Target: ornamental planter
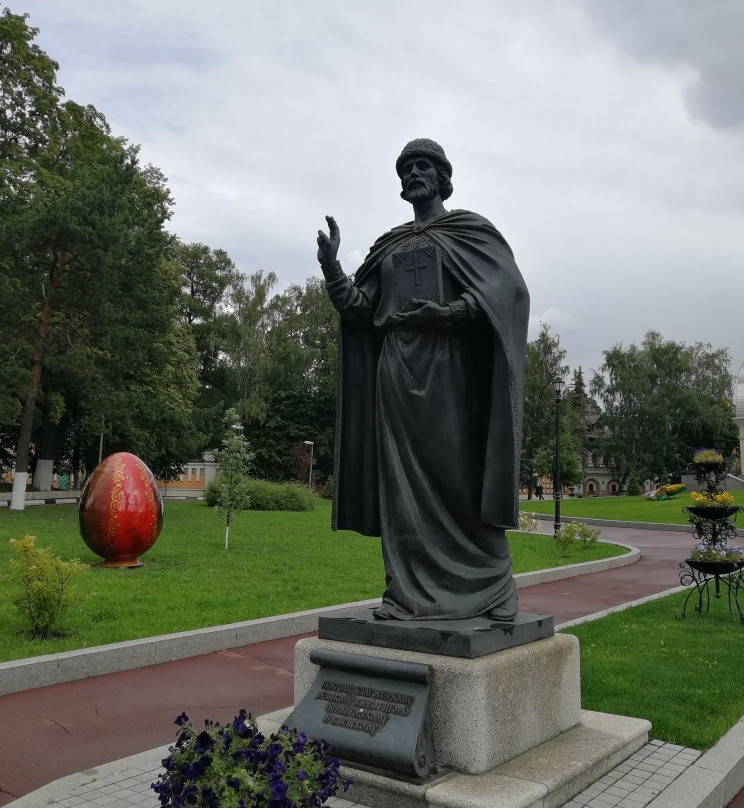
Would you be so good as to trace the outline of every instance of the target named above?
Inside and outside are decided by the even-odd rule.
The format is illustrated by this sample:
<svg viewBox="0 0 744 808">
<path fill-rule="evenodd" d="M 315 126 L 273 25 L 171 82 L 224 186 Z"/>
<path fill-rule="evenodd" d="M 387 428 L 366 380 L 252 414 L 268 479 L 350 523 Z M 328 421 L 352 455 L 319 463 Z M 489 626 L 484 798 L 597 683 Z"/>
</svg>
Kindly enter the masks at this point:
<svg viewBox="0 0 744 808">
<path fill-rule="evenodd" d="M 721 506 L 711 505 L 709 506 L 689 506 L 683 510 L 692 515 L 700 519 L 719 521 L 727 519 L 735 514 L 740 510 L 740 506 Z"/>
<path fill-rule="evenodd" d="M 88 548 L 104 559 L 100 566 L 126 568 L 142 566 L 138 556 L 145 552 L 154 544 L 161 530 L 163 519 L 163 503 L 154 475 L 141 459 L 127 452 L 119 452 L 109 456 L 98 465 L 86 482 L 81 494 L 78 509 L 79 532 Z"/>
<path fill-rule="evenodd" d="M 715 576 L 728 575 L 737 571 L 744 567 L 744 561 L 705 561 L 688 558 L 684 562 L 694 570 L 709 576 Z"/>
<path fill-rule="evenodd" d="M 693 534 L 699 543 L 690 557 L 680 564 L 680 584 L 690 587 L 678 617 L 684 618 L 687 606 L 692 596 L 696 594 L 695 611 L 700 615 L 710 609 L 711 594 L 717 599 L 725 592 L 731 617 L 744 624 L 744 614 L 740 605 L 739 594 L 744 588 L 744 560 L 739 560 L 743 552 L 738 548 L 728 548 L 727 540 L 736 536 L 735 517 L 742 508 L 734 505 L 717 504 L 722 498 L 722 484 L 726 474 L 726 464 L 715 461 L 693 463 L 695 478 L 703 493 L 698 499 L 707 500 L 708 504 L 689 506 L 682 510 L 688 514 L 693 530 Z"/>
</svg>

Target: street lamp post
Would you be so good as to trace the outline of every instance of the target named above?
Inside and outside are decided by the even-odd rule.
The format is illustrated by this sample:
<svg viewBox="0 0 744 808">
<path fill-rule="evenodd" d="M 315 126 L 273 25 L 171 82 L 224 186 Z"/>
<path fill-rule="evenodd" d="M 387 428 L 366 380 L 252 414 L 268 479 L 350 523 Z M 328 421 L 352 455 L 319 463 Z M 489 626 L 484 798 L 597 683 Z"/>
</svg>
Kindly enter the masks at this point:
<svg viewBox="0 0 744 808">
<path fill-rule="evenodd" d="M 308 488 L 312 493 L 312 480 L 313 460 L 314 442 L 305 440 L 304 443 L 305 447 L 309 447 L 310 453 L 310 464 L 309 477 Z"/>
<path fill-rule="evenodd" d="M 554 526 L 554 537 L 558 539 L 558 533 L 561 526 L 560 519 L 561 486 L 560 463 L 560 410 L 562 394 L 562 390 L 564 385 L 562 378 L 556 377 L 553 383 L 555 394 L 556 415 L 555 418 L 555 455 L 554 478 L 554 505 L 555 509 Z"/>
</svg>

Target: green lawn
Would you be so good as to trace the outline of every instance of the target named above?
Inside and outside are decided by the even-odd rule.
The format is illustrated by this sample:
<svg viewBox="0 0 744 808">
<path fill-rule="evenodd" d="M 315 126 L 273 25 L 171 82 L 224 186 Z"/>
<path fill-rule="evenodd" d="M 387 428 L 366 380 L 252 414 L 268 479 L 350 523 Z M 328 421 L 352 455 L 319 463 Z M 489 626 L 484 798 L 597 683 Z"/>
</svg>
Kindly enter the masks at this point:
<svg viewBox="0 0 744 808">
<path fill-rule="evenodd" d="M 673 524 L 688 524 L 688 519 L 682 508 L 693 504 L 687 491 L 678 494 L 675 498 L 659 502 L 649 501 L 642 497 L 632 497 L 628 496 L 572 499 L 561 499 L 561 515 L 590 518 Z M 550 500 L 539 501 L 534 499 L 529 501 L 524 500 L 520 502 L 521 510 L 534 513 L 554 513 L 554 502 Z M 744 491 L 737 491 L 732 493 L 738 505 L 744 506 Z"/>
<path fill-rule="evenodd" d="M 711 603 L 710 612 L 699 617 L 690 604 L 684 621 L 675 618 L 683 603 L 685 593 L 679 593 L 566 630 L 579 638 L 581 645 L 582 706 L 586 709 L 646 718 L 653 723 L 652 736 L 665 741 L 703 750 L 711 746 L 738 721 L 744 712 L 744 689 L 742 685 L 742 660 L 744 656 L 744 626 L 730 619 L 725 598 Z"/>
<path fill-rule="evenodd" d="M 224 527 L 215 511 L 200 502 L 167 502 L 163 530 L 156 544 L 143 557 L 144 567 L 128 570 L 107 569 L 95 566 L 78 578 L 75 585 L 83 599 L 69 610 L 61 624 L 67 635 L 46 643 L 23 636 L 21 618 L 10 604 L 12 586 L 8 579 L 9 539 L 29 534 L 37 536 L 37 544 L 50 547 L 63 558 L 77 557 L 94 566 L 100 559 L 87 549 L 77 531 L 76 506 L 34 506 L 21 512 L 0 510 L 0 602 L 5 618 L 0 625 L 0 661 L 221 624 L 378 597 L 385 586 L 379 541 L 349 532 L 330 531 L 330 503 L 319 499 L 313 512 L 244 512 L 231 525 L 229 550 L 223 550 Z M 586 551 L 576 548 L 566 560 L 560 557 L 551 537 L 512 533 L 511 540 L 515 573 L 620 554 L 626 549 L 600 543 Z"/>
</svg>

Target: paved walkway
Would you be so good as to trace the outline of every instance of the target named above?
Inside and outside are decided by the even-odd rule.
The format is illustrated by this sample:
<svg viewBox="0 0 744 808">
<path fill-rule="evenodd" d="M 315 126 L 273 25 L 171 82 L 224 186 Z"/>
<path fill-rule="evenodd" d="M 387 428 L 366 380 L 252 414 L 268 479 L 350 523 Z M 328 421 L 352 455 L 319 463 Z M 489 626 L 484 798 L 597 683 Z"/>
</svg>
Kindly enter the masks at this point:
<svg viewBox="0 0 744 808">
<path fill-rule="evenodd" d="M 175 738 L 173 719 L 184 709 L 196 725 L 207 717 L 222 721 L 229 720 L 241 706 L 258 715 L 288 706 L 292 702 L 293 650 L 296 636 L 143 668 L 0 696 L 0 807 L 56 779 L 170 743 Z M 640 562 L 610 571 L 520 589 L 520 610 L 553 614 L 558 624 L 678 586 L 678 564 L 692 544 L 690 533 L 606 527 L 602 537 L 640 547 Z M 145 785 L 152 781 L 152 770 L 131 775 L 143 779 L 133 796 L 143 805 L 156 805 Z M 101 792 L 94 801 L 79 798 L 59 803 L 68 806 L 91 804 L 139 804 L 108 798 Z M 127 780 L 126 771 L 119 779 Z"/>
</svg>

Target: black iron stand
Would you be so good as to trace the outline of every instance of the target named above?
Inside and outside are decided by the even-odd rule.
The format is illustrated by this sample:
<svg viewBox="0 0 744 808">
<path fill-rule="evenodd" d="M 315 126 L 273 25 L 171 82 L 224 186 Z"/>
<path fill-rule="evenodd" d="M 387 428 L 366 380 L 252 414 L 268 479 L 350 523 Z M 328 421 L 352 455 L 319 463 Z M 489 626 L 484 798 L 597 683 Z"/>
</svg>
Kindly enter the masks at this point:
<svg viewBox="0 0 744 808">
<path fill-rule="evenodd" d="M 699 616 L 703 611 L 703 606 L 705 602 L 705 612 L 709 612 L 711 595 L 711 584 L 713 584 L 714 598 L 720 598 L 722 586 L 726 588 L 729 612 L 733 620 L 738 619 L 744 625 L 744 615 L 739 600 L 739 593 L 744 587 L 744 570 L 740 567 L 732 569 L 730 564 L 722 563 L 721 566 L 729 569 L 717 572 L 695 569 L 688 561 L 680 563 L 680 583 L 684 586 L 692 586 L 686 597 L 682 609 L 676 616 L 680 619 L 685 617 L 687 605 L 693 595 L 697 594 L 697 602 L 694 607 Z M 708 562 L 709 567 L 716 562 Z"/>
</svg>

